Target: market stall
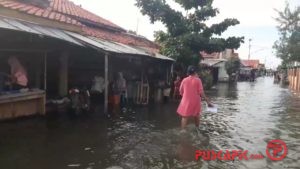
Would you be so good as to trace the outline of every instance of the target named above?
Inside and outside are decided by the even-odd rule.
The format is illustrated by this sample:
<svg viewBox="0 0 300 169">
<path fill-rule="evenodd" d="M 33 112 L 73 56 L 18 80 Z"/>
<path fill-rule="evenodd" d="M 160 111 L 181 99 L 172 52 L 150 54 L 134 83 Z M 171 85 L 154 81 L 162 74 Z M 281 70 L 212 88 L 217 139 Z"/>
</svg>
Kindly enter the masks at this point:
<svg viewBox="0 0 300 169">
<path fill-rule="evenodd" d="M 0 95 L 0 120 L 10 119 L 20 117 L 28 116 L 37 114 L 40 115 L 44 115 L 45 113 L 45 92 L 41 90 L 35 89 L 37 90 L 31 90 L 14 93 L 15 92 L 8 92 L 2 95 Z"/>
</svg>

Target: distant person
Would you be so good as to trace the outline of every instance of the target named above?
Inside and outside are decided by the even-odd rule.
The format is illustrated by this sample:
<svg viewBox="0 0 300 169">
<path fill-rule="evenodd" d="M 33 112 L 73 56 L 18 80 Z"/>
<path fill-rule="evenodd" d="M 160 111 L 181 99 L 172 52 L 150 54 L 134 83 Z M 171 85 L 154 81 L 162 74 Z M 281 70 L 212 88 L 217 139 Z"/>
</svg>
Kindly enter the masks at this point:
<svg viewBox="0 0 300 169">
<path fill-rule="evenodd" d="M 180 91 L 179 91 L 182 80 L 180 76 L 177 76 L 175 81 L 174 82 L 174 92 L 173 97 L 176 101 L 176 99 L 180 99 Z"/>
<path fill-rule="evenodd" d="M 256 70 L 252 69 L 250 75 L 251 76 L 250 79 L 251 82 L 254 82 L 256 77 L 255 71 Z"/>
<path fill-rule="evenodd" d="M 105 82 L 104 78 L 99 75 L 96 75 L 93 80 L 93 84 L 91 90 L 92 92 L 103 93 L 105 89 Z"/>
<path fill-rule="evenodd" d="M 101 76 L 99 74 L 95 76 L 93 80 L 93 84 L 92 85 L 90 95 L 91 93 L 91 99 L 92 106 L 94 110 L 92 111 L 96 112 L 98 107 L 99 103 L 104 103 L 104 99 L 105 83 L 105 79 Z"/>
<path fill-rule="evenodd" d="M 189 76 L 184 79 L 183 80 L 180 86 L 180 94 L 182 95 L 182 99 L 179 106 L 177 110 L 178 113 L 181 117 L 181 127 L 182 131 L 185 131 L 185 129 L 188 123 L 188 118 L 193 118 L 194 120 L 195 125 L 198 129 L 200 121 L 199 117 L 201 112 L 201 97 L 203 97 L 207 103 L 209 107 L 213 106 L 210 101 L 206 96 L 204 92 L 202 82 L 200 78 L 198 76 L 196 72 L 196 67 L 192 66 L 189 66 L 187 72 Z"/>
<path fill-rule="evenodd" d="M 119 72 L 118 75 L 116 82 L 117 91 L 120 97 L 120 104 L 121 108 L 124 108 L 126 103 L 127 97 L 127 86 L 125 78 L 123 77 L 123 73 L 121 72 Z"/>
<path fill-rule="evenodd" d="M 164 103 L 168 103 L 170 95 L 171 89 L 169 84 L 165 82 L 164 81 L 163 95 L 163 101 Z"/>
<path fill-rule="evenodd" d="M 27 72 L 23 66 L 20 62 L 16 57 L 12 56 L 13 57 L 9 57 L 8 62 L 9 66 L 10 64 L 11 72 L 11 81 L 12 89 L 15 90 L 19 90 L 23 88 L 27 88 L 28 82 Z"/>
</svg>

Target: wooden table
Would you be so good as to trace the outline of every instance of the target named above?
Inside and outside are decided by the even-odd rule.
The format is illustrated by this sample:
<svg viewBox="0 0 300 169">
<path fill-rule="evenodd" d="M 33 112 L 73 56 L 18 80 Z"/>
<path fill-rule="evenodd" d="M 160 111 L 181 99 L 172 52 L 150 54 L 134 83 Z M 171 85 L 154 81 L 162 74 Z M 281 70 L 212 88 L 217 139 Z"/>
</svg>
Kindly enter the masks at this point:
<svg viewBox="0 0 300 169">
<path fill-rule="evenodd" d="M 30 91 L 22 93 L 13 93 L 2 95 L 0 95 L 0 120 L 10 119 L 27 116 L 39 114 L 40 115 L 45 115 L 45 92 L 41 90 L 33 90 L 35 91 Z"/>
</svg>

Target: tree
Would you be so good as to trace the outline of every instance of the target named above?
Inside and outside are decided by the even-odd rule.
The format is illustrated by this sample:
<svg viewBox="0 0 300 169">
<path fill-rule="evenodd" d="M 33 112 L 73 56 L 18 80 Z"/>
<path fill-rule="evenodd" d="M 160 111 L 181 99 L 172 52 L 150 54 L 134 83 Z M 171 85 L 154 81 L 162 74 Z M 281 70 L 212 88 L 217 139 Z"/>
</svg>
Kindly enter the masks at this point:
<svg viewBox="0 0 300 169">
<path fill-rule="evenodd" d="M 240 69 L 241 62 L 239 58 L 237 57 L 230 57 L 227 61 L 225 65 L 226 70 L 228 75 L 229 75 L 229 81 L 234 81 L 234 78 L 237 74 Z M 235 75 L 235 76 L 232 75 L 236 74 Z"/>
<path fill-rule="evenodd" d="M 282 59 L 283 61 L 283 66 L 289 63 L 290 62 L 296 61 L 300 61 L 300 7 L 298 6 L 293 10 L 291 10 L 289 5 L 287 2 L 285 9 L 281 11 L 276 10 L 278 14 L 278 16 L 276 19 L 279 25 L 277 27 L 280 37 L 274 44 L 273 48 L 274 48 L 276 52 L 276 56 Z"/>
<path fill-rule="evenodd" d="M 213 0 L 173 0 L 177 3 L 186 11 L 186 14 L 173 9 L 167 4 L 166 0 L 136 0 L 136 4 L 140 9 L 142 14 L 150 17 L 151 22 L 161 21 L 167 27 L 167 32 L 159 31 L 155 33 L 155 39 L 161 46 L 161 52 L 165 55 L 174 58 L 177 62 L 182 63 L 186 66 L 190 64 L 198 65 L 200 57 L 200 51 L 205 51 L 206 53 L 219 52 L 223 51 L 227 48 L 233 49 L 237 49 L 243 41 L 244 37 L 230 37 L 226 39 L 219 37 L 229 27 L 239 24 L 238 19 L 226 19 L 221 22 L 216 24 L 208 25 L 206 23 L 210 18 L 214 17 L 219 13 L 218 9 L 213 7 L 212 4 Z"/>
</svg>

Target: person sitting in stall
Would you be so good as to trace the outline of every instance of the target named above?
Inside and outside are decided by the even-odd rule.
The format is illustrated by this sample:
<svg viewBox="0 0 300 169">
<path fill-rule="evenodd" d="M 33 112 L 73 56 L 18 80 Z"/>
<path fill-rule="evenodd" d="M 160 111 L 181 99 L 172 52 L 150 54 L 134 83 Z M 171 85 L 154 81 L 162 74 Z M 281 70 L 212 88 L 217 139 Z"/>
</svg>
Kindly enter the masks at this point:
<svg viewBox="0 0 300 169">
<path fill-rule="evenodd" d="M 10 76 L 11 80 L 10 83 L 13 91 L 14 90 L 18 90 L 22 89 L 27 88 L 28 82 L 27 72 L 26 70 L 17 58 L 13 56 L 12 56 L 8 58 L 8 63 L 10 67 Z"/>
</svg>

